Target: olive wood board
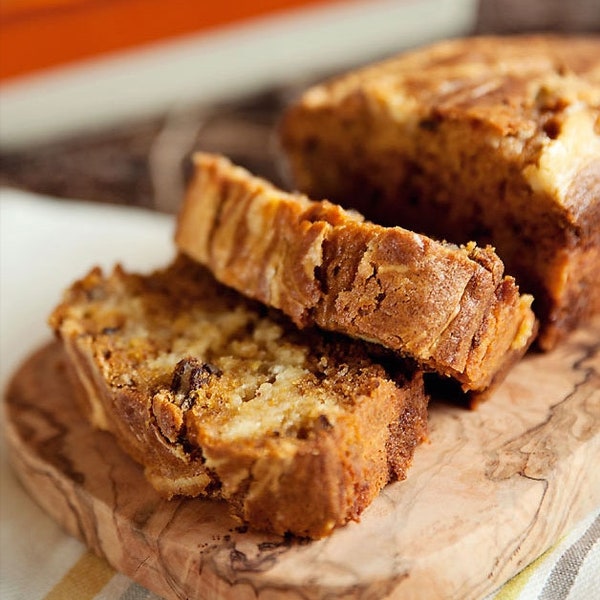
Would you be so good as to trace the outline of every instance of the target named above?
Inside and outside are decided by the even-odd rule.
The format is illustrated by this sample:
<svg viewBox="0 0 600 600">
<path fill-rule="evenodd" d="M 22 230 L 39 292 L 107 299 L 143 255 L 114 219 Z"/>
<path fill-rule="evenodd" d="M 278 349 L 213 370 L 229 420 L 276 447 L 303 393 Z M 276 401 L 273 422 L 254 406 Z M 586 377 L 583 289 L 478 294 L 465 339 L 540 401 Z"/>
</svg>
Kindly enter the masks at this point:
<svg viewBox="0 0 600 600">
<path fill-rule="evenodd" d="M 581 519 L 600 505 L 600 318 L 549 354 L 530 353 L 512 371 L 490 399 L 472 411 L 435 398 L 430 407 L 430 441 L 418 448 L 407 480 L 388 485 L 357 522 L 348 524 L 324 540 L 312 541 L 256 533 L 230 518 L 223 503 L 198 499 L 162 500 L 144 479 L 140 468 L 123 453 L 109 434 L 93 430 L 80 415 L 66 378 L 63 353 L 56 341 L 39 350 L 16 373 L 6 395 L 6 430 L 12 464 L 24 486 L 41 506 L 71 534 L 78 537 L 116 569 L 164 598 L 217 599 L 332 598 L 473 599 L 492 592 L 551 546 Z"/>
</svg>

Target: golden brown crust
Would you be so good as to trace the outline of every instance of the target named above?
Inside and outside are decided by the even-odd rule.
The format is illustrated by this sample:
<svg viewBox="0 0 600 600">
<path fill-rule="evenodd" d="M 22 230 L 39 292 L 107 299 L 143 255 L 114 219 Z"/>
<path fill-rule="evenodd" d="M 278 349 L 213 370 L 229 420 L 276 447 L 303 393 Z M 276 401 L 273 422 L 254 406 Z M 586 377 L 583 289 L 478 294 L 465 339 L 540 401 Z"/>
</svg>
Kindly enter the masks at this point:
<svg viewBox="0 0 600 600">
<path fill-rule="evenodd" d="M 295 185 L 305 193 L 353 207 L 378 223 L 402 226 L 462 244 L 470 240 L 494 246 L 510 274 L 516 277 L 523 291 L 535 295 L 534 309 L 541 320 L 540 346 L 547 350 L 583 320 L 600 310 L 600 279 L 595 275 L 600 269 L 600 146 L 600 37 L 533 36 L 487 37 L 445 41 L 386 60 L 309 89 L 282 119 L 281 138 Z"/>
<path fill-rule="evenodd" d="M 303 196 L 285 193 L 217 155 L 198 154 L 195 158 L 196 171 L 180 214 L 175 238 L 180 251 L 208 266 L 220 281 L 253 298 L 286 312 L 299 326 L 314 325 L 378 343 L 417 360 L 424 366 L 459 380 L 466 391 L 483 392 L 506 366 L 525 352 L 534 334 L 534 317 L 530 309 L 531 297 L 520 295 L 513 279 L 503 276 L 503 265 L 491 248 L 462 247 L 441 243 L 398 227 L 387 228 L 363 221 L 362 217 L 327 202 L 314 202 Z"/>
<path fill-rule="evenodd" d="M 379 348 L 310 330 L 300 332 L 287 320 L 219 285 L 204 268 L 181 256 L 170 267 L 147 276 L 127 274 L 119 267 L 107 278 L 97 269 L 73 285 L 50 317 L 50 324 L 62 339 L 88 416 L 95 426 L 112 432 L 125 450 L 144 467 L 149 482 L 167 497 L 179 494 L 227 500 L 236 516 L 258 529 L 318 538 L 359 515 L 388 481 L 405 478 L 415 447 L 426 437 L 426 400 L 421 372 L 407 365 L 388 361 Z"/>
</svg>

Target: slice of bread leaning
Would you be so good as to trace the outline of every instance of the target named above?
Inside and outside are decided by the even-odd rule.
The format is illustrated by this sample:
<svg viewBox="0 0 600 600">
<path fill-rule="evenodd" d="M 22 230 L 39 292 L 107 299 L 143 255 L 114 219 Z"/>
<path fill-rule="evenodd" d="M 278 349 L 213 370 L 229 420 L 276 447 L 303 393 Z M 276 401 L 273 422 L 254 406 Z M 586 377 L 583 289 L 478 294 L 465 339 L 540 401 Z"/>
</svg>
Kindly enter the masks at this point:
<svg viewBox="0 0 600 600">
<path fill-rule="evenodd" d="M 358 516 L 390 480 L 404 479 L 416 446 L 426 438 L 427 423 L 422 371 L 407 363 L 391 359 L 378 347 L 314 330 L 300 331 L 286 318 L 218 284 L 205 268 L 181 256 L 171 266 L 149 275 L 128 274 L 119 266 L 107 277 L 97 268 L 71 286 L 50 318 L 50 324 L 63 341 L 76 384 L 93 425 L 113 433 L 125 451 L 143 466 L 148 481 L 165 496 L 201 496 L 227 500 L 233 514 L 256 529 L 319 538 Z"/>
<path fill-rule="evenodd" d="M 345 210 L 326 201 L 315 202 L 302 195 L 287 193 L 217 155 L 195 154 L 195 172 L 180 212 L 175 239 L 179 250 L 208 267 L 221 282 L 290 316 L 299 327 L 314 325 L 380 344 L 417 361 L 424 367 L 457 380 L 466 391 L 479 400 L 525 352 L 535 335 L 536 324 L 529 295 L 521 295 L 513 278 L 505 275 L 503 264 L 491 247 L 481 248 L 472 243 L 462 247 L 434 240 L 399 227 L 384 227 L 365 221 L 358 213 Z"/>
</svg>

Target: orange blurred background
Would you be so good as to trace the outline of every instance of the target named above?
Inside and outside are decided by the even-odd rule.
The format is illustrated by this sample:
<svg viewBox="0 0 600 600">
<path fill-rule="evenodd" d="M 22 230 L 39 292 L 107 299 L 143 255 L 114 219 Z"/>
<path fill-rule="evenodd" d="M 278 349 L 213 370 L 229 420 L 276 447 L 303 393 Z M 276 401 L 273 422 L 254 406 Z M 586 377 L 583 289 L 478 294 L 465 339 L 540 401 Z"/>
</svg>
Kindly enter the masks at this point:
<svg viewBox="0 0 600 600">
<path fill-rule="evenodd" d="M 345 0 L 203 0 L 168 1 L 164 0 L 0 0 L 0 80 L 7 80 L 36 71 L 173 37 L 205 31 L 244 20 L 302 6 L 339 3 Z"/>
</svg>

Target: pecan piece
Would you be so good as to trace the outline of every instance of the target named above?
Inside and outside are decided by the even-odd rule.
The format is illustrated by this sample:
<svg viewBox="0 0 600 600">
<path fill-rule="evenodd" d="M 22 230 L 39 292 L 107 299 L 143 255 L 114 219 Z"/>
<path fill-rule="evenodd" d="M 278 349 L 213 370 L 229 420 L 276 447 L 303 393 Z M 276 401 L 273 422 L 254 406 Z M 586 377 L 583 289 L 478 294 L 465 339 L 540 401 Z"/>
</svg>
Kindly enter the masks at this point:
<svg viewBox="0 0 600 600">
<path fill-rule="evenodd" d="M 182 431 L 183 425 L 183 413 L 181 409 L 172 403 L 173 395 L 163 390 L 154 396 L 152 405 L 152 409 L 158 428 L 164 437 L 172 443 L 176 442 Z"/>
<path fill-rule="evenodd" d="M 223 373 L 218 368 L 211 364 L 202 362 L 193 357 L 186 357 L 177 363 L 173 373 L 171 384 L 171 390 L 176 396 L 178 400 L 178 404 L 183 411 L 188 410 L 194 405 L 194 399 L 190 393 L 206 385 L 212 376 L 219 376 Z"/>
</svg>

